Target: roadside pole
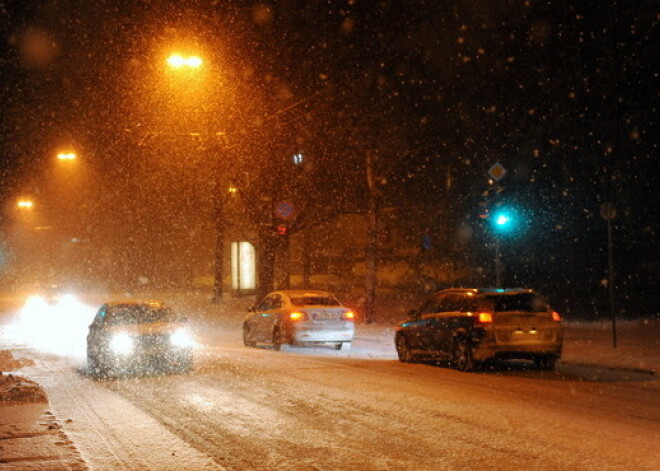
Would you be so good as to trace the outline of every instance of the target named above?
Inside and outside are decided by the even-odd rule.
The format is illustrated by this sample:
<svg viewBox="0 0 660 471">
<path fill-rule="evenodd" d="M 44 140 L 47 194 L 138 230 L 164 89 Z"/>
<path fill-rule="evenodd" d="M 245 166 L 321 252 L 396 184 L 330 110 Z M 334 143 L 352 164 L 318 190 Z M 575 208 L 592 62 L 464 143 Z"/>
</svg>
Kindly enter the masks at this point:
<svg viewBox="0 0 660 471">
<path fill-rule="evenodd" d="M 365 154 L 366 160 L 366 173 L 368 188 L 368 218 L 367 247 L 365 255 L 365 267 L 366 271 L 365 278 L 365 305 L 364 320 L 367 325 L 374 322 L 375 313 L 377 270 L 378 217 L 377 212 L 377 193 L 376 184 L 373 172 L 373 150 L 367 150 Z"/>
<path fill-rule="evenodd" d="M 608 263 L 608 280 L 609 298 L 610 314 L 612 325 L 612 340 L 613 348 L 617 348 L 617 334 L 615 300 L 614 272 L 613 251 L 613 232 L 612 221 L 616 216 L 616 209 L 613 203 L 609 202 L 606 202 L 601 205 L 600 212 L 602 218 L 606 220 L 607 224 Z"/>
<path fill-rule="evenodd" d="M 496 280 L 496 288 L 503 288 L 502 281 L 502 268 L 501 255 L 500 238 L 496 233 L 494 237 L 495 241 L 495 258 Z"/>
</svg>

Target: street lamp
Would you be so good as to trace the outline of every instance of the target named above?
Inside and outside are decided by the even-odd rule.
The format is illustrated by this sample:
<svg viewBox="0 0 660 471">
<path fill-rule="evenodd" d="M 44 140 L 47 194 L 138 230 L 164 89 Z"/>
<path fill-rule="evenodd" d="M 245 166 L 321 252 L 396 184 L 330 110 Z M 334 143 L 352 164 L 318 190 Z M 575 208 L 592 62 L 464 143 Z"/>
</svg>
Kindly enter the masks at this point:
<svg viewBox="0 0 660 471">
<path fill-rule="evenodd" d="M 30 210 L 33 208 L 34 204 L 32 200 L 24 199 L 22 199 L 17 202 L 17 206 L 19 209 Z"/>
<path fill-rule="evenodd" d="M 174 69 L 180 69 L 186 67 L 195 69 L 200 67 L 203 63 L 202 59 L 198 56 L 184 56 L 176 53 L 171 55 L 167 58 L 167 62 L 168 66 Z"/>
<path fill-rule="evenodd" d="M 224 211 L 224 198 L 227 196 L 220 190 L 224 187 L 220 184 L 220 164 L 216 165 L 216 180 L 218 193 L 215 198 L 216 226 L 215 261 L 213 295 L 213 302 L 221 301 L 223 292 L 224 258 L 224 242 L 225 242 L 223 217 Z M 201 84 L 202 75 L 202 66 L 204 62 L 200 56 L 194 55 L 183 55 L 179 53 L 173 53 L 167 57 L 166 64 L 178 77 L 188 79 L 194 77 L 199 84 Z M 194 97 L 196 101 L 200 100 L 204 101 L 204 97 L 199 95 L 197 87 L 191 87 L 186 82 L 186 88 L 181 90 L 182 93 L 188 92 L 185 98 L 190 98 Z M 231 185 L 227 190 L 230 195 L 236 195 L 237 189 L 235 186 Z M 195 136 L 200 136 L 199 132 L 189 132 L 188 135 Z M 214 139 L 221 135 L 218 133 L 214 133 Z M 217 143 L 212 147 L 217 148 Z"/>
<path fill-rule="evenodd" d="M 73 152 L 62 152 L 57 154 L 57 156 L 58 160 L 65 161 L 71 161 L 76 159 L 77 155 Z"/>
</svg>

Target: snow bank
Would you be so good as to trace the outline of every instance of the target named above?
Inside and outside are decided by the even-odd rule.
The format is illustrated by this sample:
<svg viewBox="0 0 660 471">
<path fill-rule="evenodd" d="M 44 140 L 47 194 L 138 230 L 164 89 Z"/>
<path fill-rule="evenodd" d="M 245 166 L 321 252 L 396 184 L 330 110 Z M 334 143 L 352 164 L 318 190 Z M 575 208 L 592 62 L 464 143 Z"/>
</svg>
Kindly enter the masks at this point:
<svg viewBox="0 0 660 471">
<path fill-rule="evenodd" d="M 47 402 L 47 397 L 45 391 L 36 383 L 26 378 L 10 374 L 5 374 L 0 371 L 0 403 L 17 402 Z M 15 359 L 10 351 L 4 350 L 0 352 L 0 370 L 12 370 L 33 364 L 32 360 L 20 359 Z"/>
</svg>

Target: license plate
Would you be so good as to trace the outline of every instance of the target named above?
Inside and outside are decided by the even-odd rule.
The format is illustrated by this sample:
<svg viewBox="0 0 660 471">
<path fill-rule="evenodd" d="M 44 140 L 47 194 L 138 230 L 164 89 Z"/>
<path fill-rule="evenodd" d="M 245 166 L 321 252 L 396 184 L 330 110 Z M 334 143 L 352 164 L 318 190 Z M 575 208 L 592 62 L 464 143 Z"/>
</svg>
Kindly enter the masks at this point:
<svg viewBox="0 0 660 471">
<path fill-rule="evenodd" d="M 314 319 L 319 320 L 333 319 L 337 317 L 338 316 L 334 313 L 330 312 L 318 312 L 314 313 Z"/>
</svg>

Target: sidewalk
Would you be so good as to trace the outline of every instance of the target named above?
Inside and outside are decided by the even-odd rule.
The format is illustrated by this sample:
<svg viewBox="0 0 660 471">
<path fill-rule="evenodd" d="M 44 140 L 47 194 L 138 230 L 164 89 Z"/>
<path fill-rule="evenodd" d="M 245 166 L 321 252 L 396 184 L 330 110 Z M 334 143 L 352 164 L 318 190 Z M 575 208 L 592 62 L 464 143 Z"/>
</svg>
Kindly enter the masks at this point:
<svg viewBox="0 0 660 471">
<path fill-rule="evenodd" d="M 49 410 L 49 404 L 45 392 L 39 385 L 28 379 L 5 372 L 31 364 L 30 360 L 14 358 L 10 351 L 0 351 L 0 471 L 25 471 L 50 469 L 79 471 L 87 468 L 79 452 L 63 431 L 61 423 Z"/>
</svg>

